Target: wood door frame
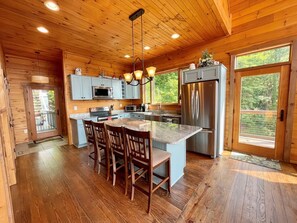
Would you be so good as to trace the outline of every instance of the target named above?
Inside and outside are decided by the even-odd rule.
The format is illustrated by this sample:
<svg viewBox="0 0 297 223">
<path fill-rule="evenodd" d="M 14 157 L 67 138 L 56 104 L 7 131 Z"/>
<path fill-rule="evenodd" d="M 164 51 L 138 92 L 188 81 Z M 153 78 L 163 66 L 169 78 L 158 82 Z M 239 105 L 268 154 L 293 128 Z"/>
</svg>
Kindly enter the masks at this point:
<svg viewBox="0 0 297 223">
<path fill-rule="evenodd" d="M 25 85 L 25 96 L 26 100 L 24 100 L 28 103 L 25 103 L 27 119 L 28 129 L 30 139 L 34 141 L 43 139 L 55 136 L 57 136 L 61 135 L 61 118 L 59 94 L 59 87 L 53 85 L 37 84 L 28 84 L 30 85 Z M 51 134 L 49 132 L 45 133 L 40 133 L 38 134 L 36 130 L 34 111 L 33 99 L 32 92 L 33 89 L 54 90 L 55 92 L 55 104 L 57 113 L 56 124 L 57 126 L 56 131 L 52 131 Z"/>
<path fill-rule="evenodd" d="M 278 64 L 274 64 L 269 66 L 266 65 L 255 68 L 249 69 L 242 69 L 239 71 L 235 71 L 235 83 L 234 106 L 233 126 L 232 143 L 232 150 L 239 151 L 237 148 L 240 146 L 240 152 L 256 154 L 270 158 L 282 160 L 284 159 L 285 134 L 286 126 L 288 98 L 288 93 L 289 79 L 290 75 L 289 73 L 290 69 L 290 65 L 286 63 L 282 65 Z M 238 142 L 239 136 L 239 128 L 240 112 L 239 114 L 240 106 L 240 101 L 241 81 L 238 80 L 239 77 L 241 79 L 242 75 L 239 74 L 245 72 L 243 76 L 262 75 L 260 74 L 267 73 L 273 73 L 280 72 L 279 93 L 279 98 L 285 98 L 286 100 L 279 101 L 277 109 L 277 118 L 279 120 L 280 110 L 285 110 L 285 115 L 283 123 L 277 122 L 275 144 L 275 149 L 267 149 L 263 147 L 248 145 L 250 144 L 241 144 Z"/>
</svg>

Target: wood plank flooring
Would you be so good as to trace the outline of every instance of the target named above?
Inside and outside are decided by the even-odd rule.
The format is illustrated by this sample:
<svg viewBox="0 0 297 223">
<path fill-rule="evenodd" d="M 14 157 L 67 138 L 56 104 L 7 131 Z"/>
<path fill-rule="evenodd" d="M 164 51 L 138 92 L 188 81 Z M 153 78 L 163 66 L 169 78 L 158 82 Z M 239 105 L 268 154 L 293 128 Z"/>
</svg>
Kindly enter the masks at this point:
<svg viewBox="0 0 297 223">
<path fill-rule="evenodd" d="M 296 166 L 288 165 L 283 165 L 284 170 L 280 172 L 251 164 L 231 159 L 227 156 L 214 160 L 207 157 L 187 152 L 187 164 L 184 177 L 173 186 L 171 195 L 167 196 L 166 192 L 160 189 L 153 196 L 152 211 L 150 215 L 146 214 L 147 202 L 147 197 L 140 192 L 135 190 L 135 201 L 130 201 L 129 197 L 124 195 L 124 187 L 121 179 L 117 180 L 116 186 L 112 187 L 111 181 L 106 182 L 104 167 L 99 175 L 93 171 L 92 165 L 87 166 L 87 151 L 75 149 L 71 146 L 62 146 L 58 148 L 54 148 L 23 156 L 17 158 L 17 185 L 11 187 L 15 219 L 15 223 L 37 222 L 154 222 L 297 222 L 297 175 Z"/>
</svg>

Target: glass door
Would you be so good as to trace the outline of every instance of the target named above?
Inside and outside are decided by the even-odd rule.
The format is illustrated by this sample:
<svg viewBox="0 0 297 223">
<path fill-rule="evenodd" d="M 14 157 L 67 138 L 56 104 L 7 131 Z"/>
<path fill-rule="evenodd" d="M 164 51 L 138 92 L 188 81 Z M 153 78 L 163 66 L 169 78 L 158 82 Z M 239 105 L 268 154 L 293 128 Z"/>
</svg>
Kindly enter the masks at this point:
<svg viewBox="0 0 297 223">
<path fill-rule="evenodd" d="M 59 105 L 58 100 L 57 89 L 53 87 L 45 87 L 31 86 L 28 90 L 29 107 L 29 111 L 31 127 L 31 136 L 33 141 L 54 136 L 60 135 L 60 122 Z"/>
<path fill-rule="evenodd" d="M 283 66 L 278 66 L 265 68 L 251 69 L 244 71 L 235 72 L 235 93 L 233 139 L 233 150 L 246 153 L 282 160 L 283 158 L 283 152 L 285 129 L 285 123 L 287 104 L 288 91 L 289 73 L 289 68 L 288 64 Z"/>
</svg>

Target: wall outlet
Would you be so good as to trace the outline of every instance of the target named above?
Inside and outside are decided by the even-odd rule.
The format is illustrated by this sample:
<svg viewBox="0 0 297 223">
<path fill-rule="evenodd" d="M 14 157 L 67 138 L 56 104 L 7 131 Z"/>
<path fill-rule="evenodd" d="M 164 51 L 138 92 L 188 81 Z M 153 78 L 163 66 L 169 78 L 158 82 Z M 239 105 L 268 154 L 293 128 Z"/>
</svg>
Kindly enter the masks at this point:
<svg viewBox="0 0 297 223">
<path fill-rule="evenodd" d="M 122 108 L 122 104 L 119 104 L 119 107 Z"/>
<path fill-rule="evenodd" d="M 24 129 L 24 133 L 27 134 L 28 133 L 28 129 Z"/>
<path fill-rule="evenodd" d="M 78 108 L 79 107 L 75 106 L 72 108 L 76 111 Z"/>
</svg>

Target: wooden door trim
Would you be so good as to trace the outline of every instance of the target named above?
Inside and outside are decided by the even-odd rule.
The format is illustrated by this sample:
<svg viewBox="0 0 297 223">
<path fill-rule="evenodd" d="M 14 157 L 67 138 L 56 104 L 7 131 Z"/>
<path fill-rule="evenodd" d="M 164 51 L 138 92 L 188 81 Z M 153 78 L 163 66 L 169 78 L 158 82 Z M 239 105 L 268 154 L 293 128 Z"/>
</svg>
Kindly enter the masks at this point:
<svg viewBox="0 0 297 223">
<path fill-rule="evenodd" d="M 28 132 L 30 132 L 30 139 L 34 141 L 59 135 L 61 135 L 61 120 L 60 113 L 61 115 L 60 109 L 59 88 L 58 86 L 53 85 L 33 84 L 26 84 L 28 85 L 23 85 L 25 86 L 25 90 L 26 106 L 25 106 L 27 111 L 26 114 L 27 114 Z M 50 90 L 54 89 L 55 93 L 55 101 L 56 111 L 59 110 L 59 118 L 56 119 L 57 130 L 55 131 L 37 134 L 37 132 L 36 127 L 34 130 L 35 123 L 35 119 L 33 107 L 34 109 L 34 107 L 32 99 L 33 99 L 32 90 L 34 89 L 39 89 Z"/>
<path fill-rule="evenodd" d="M 234 111 L 233 117 L 233 131 L 232 146 L 232 150 L 237 151 L 249 153 L 254 153 L 270 158 L 278 159 L 283 160 L 284 149 L 283 148 L 284 144 L 285 136 L 286 125 L 285 124 L 287 116 L 285 115 L 285 121 L 282 126 L 278 125 L 276 129 L 275 148 L 270 151 L 269 148 L 264 148 L 257 146 L 250 145 L 241 143 L 238 142 L 239 136 L 239 120 L 240 112 L 235 112 Z M 284 86 L 288 86 L 290 65 L 283 65 L 281 66 L 274 66 L 262 68 L 258 70 L 253 69 L 251 70 L 239 71 L 235 71 L 235 79 L 237 83 L 235 86 L 234 105 L 234 110 L 239 111 L 240 109 L 240 98 L 235 100 L 235 97 L 239 97 L 241 89 L 241 81 L 238 81 L 238 78 L 250 76 L 260 75 L 264 73 L 274 73 L 279 72 L 280 76 L 279 89 L 283 89 Z M 283 101 L 278 103 L 277 112 L 277 119 L 279 119 L 279 114 L 281 109 L 285 109 L 284 110 L 286 115 L 287 108 L 287 101 Z M 278 97 L 287 97 L 289 92 L 284 90 L 279 92 L 284 95 Z M 279 145 L 279 141 L 280 139 L 283 145 Z M 240 144 L 240 150 L 236 149 Z M 282 134 L 278 133 L 282 130 Z"/>
<path fill-rule="evenodd" d="M 291 148 L 292 139 L 293 131 L 293 121 L 294 117 L 295 101 L 296 90 L 297 74 L 297 41 L 295 40 L 292 45 L 291 48 L 291 62 L 292 60 L 291 66 L 290 79 L 289 81 L 288 100 L 286 126 L 285 140 L 284 151 L 284 161 L 286 162 L 290 162 Z"/>
</svg>

